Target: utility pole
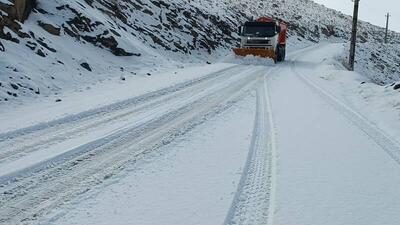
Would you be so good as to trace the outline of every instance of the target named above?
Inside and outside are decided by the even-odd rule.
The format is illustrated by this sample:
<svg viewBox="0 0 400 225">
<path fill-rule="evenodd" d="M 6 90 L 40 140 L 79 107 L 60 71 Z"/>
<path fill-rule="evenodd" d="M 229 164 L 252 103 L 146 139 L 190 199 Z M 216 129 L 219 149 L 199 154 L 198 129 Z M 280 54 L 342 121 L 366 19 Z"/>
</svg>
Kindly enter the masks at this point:
<svg viewBox="0 0 400 225">
<path fill-rule="evenodd" d="M 354 1 L 354 5 L 353 20 L 352 30 L 351 43 L 350 49 L 349 64 L 349 69 L 350 71 L 354 71 L 355 52 L 356 47 L 357 31 L 358 18 L 359 2 L 361 0 L 351 0 Z"/>
<path fill-rule="evenodd" d="M 388 41 L 388 35 L 389 23 L 389 19 L 390 15 L 388 12 L 386 16 L 387 18 L 386 23 L 385 38 L 385 42 L 387 45 Z"/>
</svg>

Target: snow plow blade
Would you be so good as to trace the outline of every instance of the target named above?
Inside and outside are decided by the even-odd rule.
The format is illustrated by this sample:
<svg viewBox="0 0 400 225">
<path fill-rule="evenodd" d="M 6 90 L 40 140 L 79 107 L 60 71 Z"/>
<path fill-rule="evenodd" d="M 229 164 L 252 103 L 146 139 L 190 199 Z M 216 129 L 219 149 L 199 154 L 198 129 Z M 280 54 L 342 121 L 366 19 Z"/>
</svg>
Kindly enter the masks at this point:
<svg viewBox="0 0 400 225">
<path fill-rule="evenodd" d="M 234 50 L 233 48 L 234 53 L 238 56 L 246 56 L 250 55 L 257 56 L 265 58 L 270 58 L 276 60 L 276 55 L 274 51 L 273 50 L 259 49 L 240 48 L 235 48 Z"/>
</svg>

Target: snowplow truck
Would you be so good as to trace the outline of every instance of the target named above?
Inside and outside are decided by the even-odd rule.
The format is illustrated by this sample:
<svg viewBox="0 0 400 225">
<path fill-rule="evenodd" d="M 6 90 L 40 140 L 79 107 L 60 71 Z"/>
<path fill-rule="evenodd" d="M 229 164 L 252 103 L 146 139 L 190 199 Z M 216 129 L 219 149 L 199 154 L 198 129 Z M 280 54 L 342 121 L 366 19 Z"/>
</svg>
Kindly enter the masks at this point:
<svg viewBox="0 0 400 225">
<path fill-rule="evenodd" d="M 235 54 L 238 56 L 246 56 L 250 55 L 273 59 L 275 63 L 284 61 L 286 53 L 286 37 L 287 27 L 286 23 L 282 21 L 278 21 L 271 18 L 266 17 L 262 17 L 254 21 L 246 22 L 243 26 L 239 27 L 239 34 L 241 38 L 240 48 L 233 49 Z"/>
</svg>

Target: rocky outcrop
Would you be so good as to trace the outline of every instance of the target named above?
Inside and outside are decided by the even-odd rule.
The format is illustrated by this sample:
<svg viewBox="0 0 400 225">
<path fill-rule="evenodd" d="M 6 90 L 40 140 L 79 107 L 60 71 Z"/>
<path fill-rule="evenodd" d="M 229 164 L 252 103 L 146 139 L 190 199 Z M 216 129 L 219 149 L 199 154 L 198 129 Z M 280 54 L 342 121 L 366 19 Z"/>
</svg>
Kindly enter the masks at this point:
<svg viewBox="0 0 400 225">
<path fill-rule="evenodd" d="M 36 4 L 36 0 L 14 0 L 14 6 L 16 14 L 16 17 L 18 21 L 23 22 L 27 19 L 34 8 L 35 8 Z"/>
<path fill-rule="evenodd" d="M 33 9 L 35 8 L 36 4 L 36 0 L 13 0 L 13 2 L 10 6 L 10 4 L 2 3 L 0 1 L 0 9 L 8 14 L 7 17 L 12 20 L 16 20 L 23 23 L 29 16 Z"/>
<path fill-rule="evenodd" d="M 0 2 L 0 10 L 6 13 L 4 16 L 2 12 L 0 15 L 0 38 L 18 43 L 19 43 L 19 40 L 11 35 L 9 32 L 5 33 L 4 28 L 6 27 L 10 29 L 20 37 L 23 38 L 29 37 L 29 35 L 21 31 L 21 25 L 16 21 L 24 22 L 29 16 L 32 11 L 36 5 L 36 0 L 14 0 L 13 3 L 8 4 Z"/>
<path fill-rule="evenodd" d="M 44 29 L 46 31 L 51 34 L 56 36 L 60 36 L 60 32 L 62 30 L 58 27 L 56 27 L 50 24 L 44 23 L 46 22 L 38 21 L 38 25 Z"/>
</svg>

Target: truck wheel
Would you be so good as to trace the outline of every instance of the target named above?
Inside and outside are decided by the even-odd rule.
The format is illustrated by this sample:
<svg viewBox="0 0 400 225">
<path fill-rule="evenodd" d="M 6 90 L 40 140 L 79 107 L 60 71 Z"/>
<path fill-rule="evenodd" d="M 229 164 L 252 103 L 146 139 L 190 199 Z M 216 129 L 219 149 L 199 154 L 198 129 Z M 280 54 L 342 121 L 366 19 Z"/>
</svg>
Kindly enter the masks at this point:
<svg viewBox="0 0 400 225">
<path fill-rule="evenodd" d="M 284 61 L 285 59 L 286 54 L 285 47 L 284 45 L 278 45 L 277 50 L 277 61 L 280 62 Z"/>
<path fill-rule="evenodd" d="M 285 61 L 286 55 L 286 47 L 284 46 L 282 46 L 281 50 L 282 48 L 282 61 Z"/>
</svg>

